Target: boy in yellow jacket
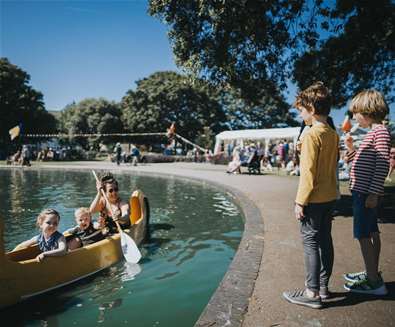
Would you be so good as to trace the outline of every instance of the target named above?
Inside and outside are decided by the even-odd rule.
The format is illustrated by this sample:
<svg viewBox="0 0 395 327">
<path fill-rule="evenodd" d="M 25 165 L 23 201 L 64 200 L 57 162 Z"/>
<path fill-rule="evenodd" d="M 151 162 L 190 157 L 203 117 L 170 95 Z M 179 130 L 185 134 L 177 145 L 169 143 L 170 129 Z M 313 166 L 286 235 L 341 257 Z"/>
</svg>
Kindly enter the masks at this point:
<svg viewBox="0 0 395 327">
<path fill-rule="evenodd" d="M 336 172 L 339 138 L 335 130 L 328 125 L 327 120 L 330 110 L 331 103 L 329 91 L 322 82 L 317 82 L 298 94 L 294 105 L 298 109 L 303 120 L 313 125 L 303 138 L 301 146 L 300 165 L 300 178 L 295 203 L 295 215 L 300 224 L 300 229 L 304 248 L 305 270 L 305 288 L 301 290 L 288 291 L 283 293 L 283 297 L 289 302 L 313 308 L 322 308 L 321 298 L 329 298 L 328 284 L 332 271 L 334 254 L 331 234 L 332 220 L 332 212 L 337 195 L 336 180 Z"/>
</svg>

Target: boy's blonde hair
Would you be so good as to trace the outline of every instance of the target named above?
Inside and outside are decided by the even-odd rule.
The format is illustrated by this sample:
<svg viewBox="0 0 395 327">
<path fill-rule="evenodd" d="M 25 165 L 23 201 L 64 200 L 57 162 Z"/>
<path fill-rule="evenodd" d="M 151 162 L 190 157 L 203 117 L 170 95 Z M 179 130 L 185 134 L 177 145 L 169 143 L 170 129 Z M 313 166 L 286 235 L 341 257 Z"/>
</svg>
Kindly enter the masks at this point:
<svg viewBox="0 0 395 327">
<path fill-rule="evenodd" d="M 91 213 L 89 209 L 90 208 L 85 207 L 81 207 L 81 208 L 76 209 L 74 214 L 76 219 L 81 216 L 87 214 L 91 217 Z"/>
<path fill-rule="evenodd" d="M 300 110 L 303 108 L 310 112 L 314 110 L 314 114 L 328 116 L 330 112 L 331 102 L 331 96 L 329 91 L 327 87 L 325 87 L 324 82 L 318 81 L 299 93 L 296 97 L 294 104 L 294 107 Z"/>
<path fill-rule="evenodd" d="M 385 118 L 389 112 L 388 106 L 385 100 L 383 95 L 378 91 L 373 89 L 371 90 L 365 90 L 357 94 L 352 100 L 350 106 L 350 111 L 354 114 L 359 113 L 370 118 L 376 122 L 382 122 Z"/>
<path fill-rule="evenodd" d="M 45 210 L 41 211 L 37 218 L 36 223 L 37 227 L 39 227 L 39 229 L 44 220 L 47 215 L 53 215 L 57 217 L 59 223 L 60 219 L 60 214 L 55 209 L 49 208 L 47 209 L 43 209 Z"/>
</svg>

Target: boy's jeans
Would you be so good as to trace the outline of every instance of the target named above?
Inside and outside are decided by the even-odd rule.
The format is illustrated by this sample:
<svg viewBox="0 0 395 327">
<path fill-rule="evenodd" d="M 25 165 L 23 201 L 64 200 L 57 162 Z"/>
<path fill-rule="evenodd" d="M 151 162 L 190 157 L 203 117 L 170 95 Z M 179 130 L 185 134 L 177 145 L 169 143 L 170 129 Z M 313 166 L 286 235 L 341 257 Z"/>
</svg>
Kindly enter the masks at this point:
<svg viewBox="0 0 395 327">
<path fill-rule="evenodd" d="M 328 287 L 328 284 L 332 271 L 334 256 L 333 246 L 331 233 L 332 223 L 332 212 L 334 207 L 335 201 L 323 203 L 309 203 L 304 209 L 304 218 L 301 222 L 300 230 L 303 241 L 305 266 L 306 282 L 307 288 L 313 291 L 319 291 L 320 287 Z"/>
</svg>

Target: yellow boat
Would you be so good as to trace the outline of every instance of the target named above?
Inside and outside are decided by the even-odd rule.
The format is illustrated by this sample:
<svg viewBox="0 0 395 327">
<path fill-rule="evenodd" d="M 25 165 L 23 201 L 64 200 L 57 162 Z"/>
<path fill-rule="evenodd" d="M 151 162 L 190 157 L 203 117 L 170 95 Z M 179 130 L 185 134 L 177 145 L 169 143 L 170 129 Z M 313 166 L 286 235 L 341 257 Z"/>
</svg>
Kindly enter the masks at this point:
<svg viewBox="0 0 395 327">
<path fill-rule="evenodd" d="M 120 233 L 114 234 L 100 241 L 69 252 L 65 256 L 57 257 L 47 257 L 43 262 L 38 262 L 35 258 L 40 252 L 37 246 L 20 249 L 5 253 L 3 238 L 3 227 L 0 220 L 0 308 L 12 305 L 33 296 L 47 292 L 74 282 L 103 270 L 120 261 L 123 257 L 120 242 Z M 148 201 L 141 191 L 135 190 L 129 199 L 131 210 L 130 218 L 132 223 L 131 229 L 123 230 L 139 245 L 147 236 L 149 217 Z"/>
</svg>

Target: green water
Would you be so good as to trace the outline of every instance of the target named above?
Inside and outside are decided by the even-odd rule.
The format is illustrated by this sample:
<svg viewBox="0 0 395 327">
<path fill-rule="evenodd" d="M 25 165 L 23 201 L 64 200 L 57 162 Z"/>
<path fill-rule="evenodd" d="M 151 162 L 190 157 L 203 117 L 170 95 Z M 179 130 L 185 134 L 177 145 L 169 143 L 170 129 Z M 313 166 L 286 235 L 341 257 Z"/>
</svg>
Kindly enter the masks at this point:
<svg viewBox="0 0 395 327">
<path fill-rule="evenodd" d="M 166 179 L 127 175 L 117 175 L 121 197 L 126 199 L 134 189 L 140 188 L 150 200 L 152 240 L 141 248 L 143 257 L 139 265 L 141 272 L 134 276 L 137 268 L 121 262 L 114 266 L 82 281 L 22 303 L 0 312 L 1 325 L 18 326 L 142 326 L 193 326 L 226 272 L 241 238 L 243 223 L 240 212 L 227 195 L 202 183 L 194 183 L 170 178 Z M 75 208 L 89 205 L 96 193 L 94 181 L 90 172 L 72 172 L 49 170 L 5 170 L 0 170 L 0 217 L 4 220 L 5 230 L 4 236 L 6 250 L 12 249 L 16 244 L 37 234 L 35 218 L 43 208 L 52 207 L 61 212 L 61 231 L 74 225 L 73 213 Z"/>
</svg>

